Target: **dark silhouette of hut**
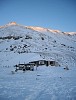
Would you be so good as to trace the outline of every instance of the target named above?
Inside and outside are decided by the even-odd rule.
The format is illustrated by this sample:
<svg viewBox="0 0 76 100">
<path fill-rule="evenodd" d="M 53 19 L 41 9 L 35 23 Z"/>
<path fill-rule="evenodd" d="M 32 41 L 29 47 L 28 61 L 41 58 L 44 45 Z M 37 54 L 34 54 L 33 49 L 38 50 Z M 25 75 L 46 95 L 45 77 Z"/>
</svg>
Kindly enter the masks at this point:
<svg viewBox="0 0 76 100">
<path fill-rule="evenodd" d="M 43 60 L 39 60 L 37 61 L 33 61 L 28 63 L 34 63 L 36 67 L 37 65 L 37 67 L 43 65 L 50 66 L 48 65 L 54 66 L 58 66 L 58 62 L 54 61 L 49 61 Z"/>
<path fill-rule="evenodd" d="M 33 71 L 34 69 L 35 64 L 33 63 L 29 63 L 25 64 L 20 64 L 13 66 L 16 67 L 16 71 L 15 69 L 16 73 L 18 70 L 23 70 L 24 71 L 29 70 Z"/>
<path fill-rule="evenodd" d="M 33 71 L 34 70 L 34 66 L 36 66 L 36 71 L 37 69 L 37 67 L 40 66 L 44 65 L 49 66 L 49 65 L 52 66 L 58 66 L 59 65 L 58 62 L 54 61 L 49 61 L 43 60 L 39 60 L 37 61 L 33 61 L 26 64 L 20 64 L 13 66 L 16 67 L 16 71 L 15 69 L 16 73 L 18 70 L 23 70 L 24 71 L 28 70 Z"/>
</svg>

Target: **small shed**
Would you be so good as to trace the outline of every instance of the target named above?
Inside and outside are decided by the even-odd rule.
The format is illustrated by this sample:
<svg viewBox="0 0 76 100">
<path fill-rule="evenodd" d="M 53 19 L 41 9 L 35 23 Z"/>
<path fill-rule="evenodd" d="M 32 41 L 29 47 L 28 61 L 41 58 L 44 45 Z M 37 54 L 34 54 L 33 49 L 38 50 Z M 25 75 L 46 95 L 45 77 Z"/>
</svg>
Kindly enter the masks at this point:
<svg viewBox="0 0 76 100">
<path fill-rule="evenodd" d="M 20 64 L 13 66 L 16 67 L 16 71 L 15 69 L 16 73 L 18 70 L 23 70 L 24 71 L 29 70 L 33 71 L 34 69 L 35 64 L 33 63 L 29 63 L 25 64 Z"/>
<path fill-rule="evenodd" d="M 36 67 L 37 65 L 37 67 L 43 65 L 50 66 L 48 65 L 54 66 L 58 66 L 58 62 L 52 60 L 52 61 L 43 60 L 39 60 L 37 61 L 33 61 L 28 63 L 34 63 Z"/>
</svg>

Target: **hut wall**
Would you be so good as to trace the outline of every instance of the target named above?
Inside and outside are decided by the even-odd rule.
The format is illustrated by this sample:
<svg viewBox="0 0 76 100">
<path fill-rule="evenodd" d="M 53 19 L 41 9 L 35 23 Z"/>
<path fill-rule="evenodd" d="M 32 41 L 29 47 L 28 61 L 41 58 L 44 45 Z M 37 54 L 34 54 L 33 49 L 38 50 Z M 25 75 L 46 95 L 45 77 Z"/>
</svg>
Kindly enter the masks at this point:
<svg viewBox="0 0 76 100">
<path fill-rule="evenodd" d="M 50 65 L 53 66 L 55 66 L 55 61 L 50 61 Z"/>
</svg>

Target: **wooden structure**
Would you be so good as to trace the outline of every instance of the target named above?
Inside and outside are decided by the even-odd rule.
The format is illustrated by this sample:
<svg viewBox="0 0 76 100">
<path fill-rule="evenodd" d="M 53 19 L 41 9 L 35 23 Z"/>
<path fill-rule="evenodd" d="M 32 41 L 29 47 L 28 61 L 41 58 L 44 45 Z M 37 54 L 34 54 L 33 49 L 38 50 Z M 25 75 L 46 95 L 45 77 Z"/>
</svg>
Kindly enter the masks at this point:
<svg viewBox="0 0 76 100">
<path fill-rule="evenodd" d="M 27 71 L 26 70 L 34 71 L 34 65 L 36 64 L 32 63 L 27 63 L 29 64 L 20 64 L 13 66 L 17 68 L 16 69 L 15 71 L 17 72 L 19 70 Z"/>
<path fill-rule="evenodd" d="M 36 61 L 28 62 L 30 63 L 34 63 L 35 65 L 35 66 L 39 67 L 37 66 L 45 65 L 46 61 L 44 60 L 40 60 Z"/>
<path fill-rule="evenodd" d="M 36 67 L 37 65 L 37 67 L 43 65 L 50 66 L 48 65 L 54 66 L 58 66 L 58 62 L 52 61 L 40 60 L 36 61 L 30 62 L 28 63 L 34 63 Z"/>
<path fill-rule="evenodd" d="M 36 61 L 33 61 L 26 64 L 20 64 L 13 66 L 17 68 L 16 69 L 15 71 L 17 72 L 19 70 L 27 71 L 26 70 L 34 71 L 34 66 L 36 66 L 36 71 L 37 69 L 37 67 L 40 66 L 44 65 L 49 66 L 49 65 L 54 66 L 58 66 L 59 64 L 57 62 L 53 61 L 40 60 Z"/>
</svg>

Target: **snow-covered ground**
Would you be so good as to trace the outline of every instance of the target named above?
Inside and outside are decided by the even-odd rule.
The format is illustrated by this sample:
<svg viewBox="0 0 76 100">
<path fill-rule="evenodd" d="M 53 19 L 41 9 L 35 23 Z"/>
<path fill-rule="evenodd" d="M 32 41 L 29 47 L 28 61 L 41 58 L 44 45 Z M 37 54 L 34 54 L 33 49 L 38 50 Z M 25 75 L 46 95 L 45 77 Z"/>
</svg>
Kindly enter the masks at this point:
<svg viewBox="0 0 76 100">
<path fill-rule="evenodd" d="M 13 74 L 11 73 L 12 69 L 13 71 L 14 69 L 10 67 L 8 68 L 1 68 L 0 71 L 0 100 L 76 100 L 76 67 L 70 68 L 68 71 L 63 69 L 63 67 L 53 67 L 49 66 L 49 67 L 44 66 L 40 66 L 36 71 L 36 69 L 33 71 L 27 71 L 24 73 L 21 71 L 16 72 L 18 73 Z"/>
<path fill-rule="evenodd" d="M 4 26 L 0 27 L 0 100 L 76 100 L 76 77 L 75 79 L 76 73 L 76 32 L 62 32 L 57 30 L 53 30 L 44 28 L 28 26 L 23 26 L 15 23 L 11 23 Z M 30 61 L 41 60 L 43 59 L 48 60 L 54 60 L 59 63 L 60 67 L 52 66 L 47 67 L 45 66 L 39 66 L 37 70 L 36 71 L 36 67 L 34 71 L 26 71 L 25 73 L 22 71 L 15 72 L 13 75 L 12 71 L 16 70 L 15 69 L 13 66 L 20 63 L 29 63 Z M 63 69 L 67 66 L 70 69 L 68 70 Z"/>
</svg>

